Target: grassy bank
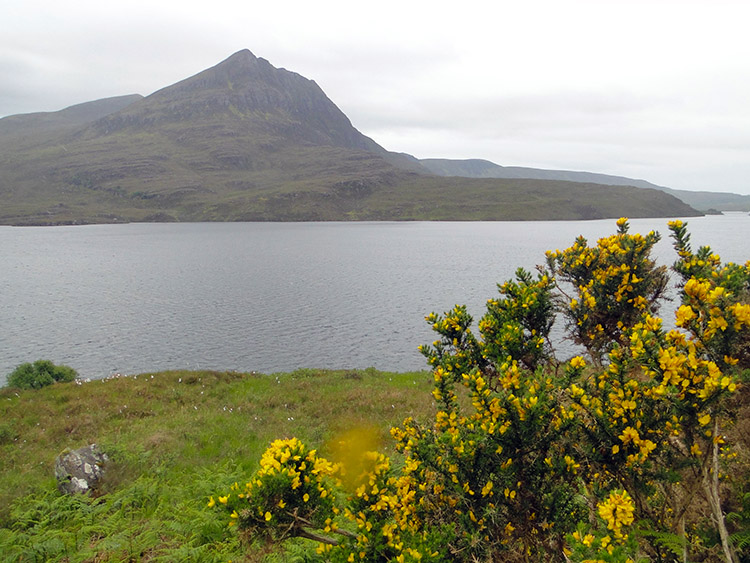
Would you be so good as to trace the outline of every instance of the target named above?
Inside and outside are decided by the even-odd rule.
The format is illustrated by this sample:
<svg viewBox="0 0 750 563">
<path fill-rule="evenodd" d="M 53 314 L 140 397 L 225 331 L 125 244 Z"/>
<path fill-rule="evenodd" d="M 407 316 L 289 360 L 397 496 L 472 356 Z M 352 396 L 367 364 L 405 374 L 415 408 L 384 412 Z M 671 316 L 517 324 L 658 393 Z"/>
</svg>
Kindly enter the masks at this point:
<svg viewBox="0 0 750 563">
<path fill-rule="evenodd" d="M 296 436 L 324 452 L 338 435 L 355 426 L 375 426 L 384 452 L 392 452 L 388 429 L 410 415 L 424 419 L 432 411 L 431 378 L 427 372 L 389 373 L 369 369 L 361 371 L 299 370 L 291 373 L 265 375 L 228 372 L 165 372 L 79 383 L 56 384 L 37 391 L 0 390 L 0 561 L 244 561 L 305 560 L 305 551 L 294 546 L 285 554 L 267 552 L 259 545 L 246 550 L 205 505 L 207 498 L 252 474 L 264 449 L 274 438 Z M 53 474 L 54 458 L 66 448 L 74 449 L 92 443 L 100 444 L 112 457 L 100 497 L 64 497 L 57 492 Z"/>
</svg>

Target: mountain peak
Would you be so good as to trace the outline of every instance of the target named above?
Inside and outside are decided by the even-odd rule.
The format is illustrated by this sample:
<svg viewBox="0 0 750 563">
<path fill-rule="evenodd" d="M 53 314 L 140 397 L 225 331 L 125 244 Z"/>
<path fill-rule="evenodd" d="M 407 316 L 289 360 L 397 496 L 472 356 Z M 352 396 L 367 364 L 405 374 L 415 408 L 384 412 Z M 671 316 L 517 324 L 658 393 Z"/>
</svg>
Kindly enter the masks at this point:
<svg viewBox="0 0 750 563">
<path fill-rule="evenodd" d="M 233 54 L 223 61 L 215 66 L 219 66 L 225 64 L 240 64 L 258 61 L 260 57 L 256 57 L 249 49 L 243 49 Z"/>
<path fill-rule="evenodd" d="M 294 72 L 275 67 L 265 59 L 255 56 L 249 49 L 242 49 L 214 66 L 154 93 L 122 111 L 110 115 L 97 122 L 92 129 L 96 135 L 107 134 L 129 127 L 154 127 L 160 124 L 191 122 L 195 128 L 201 126 L 211 127 L 220 120 L 231 127 L 235 134 L 239 131 L 254 131 L 257 138 L 267 135 L 298 144 L 334 146 L 373 152 L 381 156 L 388 152 L 355 129 L 342 111 L 330 100 L 316 83 Z"/>
<path fill-rule="evenodd" d="M 237 58 L 253 58 L 253 59 L 257 58 L 249 49 L 245 48 L 238 51 L 227 58 L 227 60 Z"/>
<path fill-rule="evenodd" d="M 217 92 L 222 91 L 233 91 L 251 88 L 261 88 L 271 84 L 277 87 L 286 85 L 278 84 L 280 74 L 287 74 L 302 78 L 294 73 L 273 67 L 267 60 L 256 57 L 249 49 L 243 49 L 217 64 L 195 75 L 156 92 L 149 97 L 171 96 L 180 91 L 187 91 L 191 93 L 202 90 Z"/>
<path fill-rule="evenodd" d="M 241 49 L 216 65 L 198 74 L 202 74 L 210 70 L 228 72 L 233 71 L 239 73 L 245 72 L 251 74 L 260 70 L 277 70 L 267 60 L 257 57 L 248 49 Z"/>
</svg>

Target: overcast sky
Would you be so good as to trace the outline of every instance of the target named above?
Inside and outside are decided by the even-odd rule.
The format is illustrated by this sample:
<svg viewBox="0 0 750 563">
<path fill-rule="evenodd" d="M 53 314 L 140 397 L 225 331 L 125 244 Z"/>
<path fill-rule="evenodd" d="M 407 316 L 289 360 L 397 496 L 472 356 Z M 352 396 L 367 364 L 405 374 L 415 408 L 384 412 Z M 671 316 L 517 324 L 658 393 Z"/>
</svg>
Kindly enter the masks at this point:
<svg viewBox="0 0 750 563">
<path fill-rule="evenodd" d="M 598 172 L 643 179 L 678 189 L 750 192 L 750 2 L 746 0 L 549 0 L 377 1 L 285 0 L 201 1 L 0 0 L 0 115 L 54 110 L 99 98 L 134 93 L 146 95 L 216 64 L 243 47 L 279 66 L 315 80 L 358 129 L 389 150 L 407 152 L 419 158 L 485 158 L 498 164 Z"/>
</svg>

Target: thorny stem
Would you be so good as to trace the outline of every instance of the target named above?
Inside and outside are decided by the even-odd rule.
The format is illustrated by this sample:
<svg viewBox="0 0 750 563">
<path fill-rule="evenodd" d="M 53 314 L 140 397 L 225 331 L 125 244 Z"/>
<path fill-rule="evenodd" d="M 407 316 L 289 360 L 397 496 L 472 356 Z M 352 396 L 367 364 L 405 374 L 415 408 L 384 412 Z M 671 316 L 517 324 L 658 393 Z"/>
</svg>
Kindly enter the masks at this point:
<svg viewBox="0 0 750 563">
<path fill-rule="evenodd" d="M 314 524 L 308 520 L 298 515 L 296 509 L 294 513 L 286 511 L 288 515 L 295 519 L 292 525 L 295 535 L 301 537 L 315 541 L 332 545 L 338 545 L 339 543 L 337 539 L 320 535 L 309 530 L 302 526 L 314 527 Z M 341 529 L 336 529 L 331 532 L 353 539 L 357 537 L 354 533 Z"/>
<path fill-rule="evenodd" d="M 296 530 L 296 536 L 301 537 L 308 539 L 321 543 L 332 545 L 339 545 L 339 542 L 334 538 L 329 537 L 316 534 L 302 527 L 298 527 Z"/>
<path fill-rule="evenodd" d="M 721 539 L 721 543 L 725 559 L 727 563 L 738 563 L 730 542 L 725 520 L 721 507 L 719 492 L 719 446 L 717 438 L 719 435 L 719 425 L 718 416 L 714 416 L 712 457 L 711 464 L 705 464 L 704 469 L 703 481 L 707 499 L 712 511 L 714 520 Z"/>
</svg>

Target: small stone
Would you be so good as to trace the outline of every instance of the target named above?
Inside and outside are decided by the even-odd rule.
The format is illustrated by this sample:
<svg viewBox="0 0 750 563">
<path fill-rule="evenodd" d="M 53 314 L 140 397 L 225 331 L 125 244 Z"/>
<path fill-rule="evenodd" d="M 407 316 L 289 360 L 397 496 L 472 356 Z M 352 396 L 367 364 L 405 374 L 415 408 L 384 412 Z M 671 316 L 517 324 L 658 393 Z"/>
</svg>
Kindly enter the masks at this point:
<svg viewBox="0 0 750 563">
<path fill-rule="evenodd" d="M 55 459 L 55 475 L 58 484 L 58 488 L 62 493 L 69 494 L 84 493 L 96 490 L 104 471 L 104 465 L 108 458 L 106 454 L 102 452 L 95 443 L 72 451 L 66 450 Z"/>
</svg>

